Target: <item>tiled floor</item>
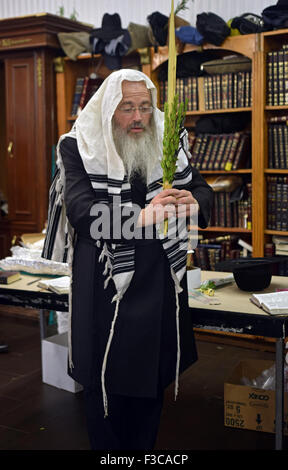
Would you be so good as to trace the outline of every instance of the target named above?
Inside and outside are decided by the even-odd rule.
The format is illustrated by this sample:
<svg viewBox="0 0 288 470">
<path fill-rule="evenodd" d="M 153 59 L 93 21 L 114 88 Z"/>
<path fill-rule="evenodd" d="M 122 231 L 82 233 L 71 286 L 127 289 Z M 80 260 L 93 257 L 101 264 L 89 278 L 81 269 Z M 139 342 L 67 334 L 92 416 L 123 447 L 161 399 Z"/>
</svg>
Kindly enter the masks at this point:
<svg viewBox="0 0 288 470">
<path fill-rule="evenodd" d="M 41 350 L 38 322 L 0 316 L 0 338 L 9 344 L 9 352 L 0 354 L 0 450 L 85 450 L 89 448 L 83 413 L 83 401 L 81 392 L 77 394 L 70 393 L 42 383 L 41 372 Z M 242 359 L 274 359 L 273 352 L 264 352 L 232 345 L 197 340 L 199 358 L 198 362 L 185 372 L 180 379 L 180 389 L 178 401 L 174 402 L 173 396 L 174 390 L 172 386 L 167 389 L 156 449 L 167 450 L 245 450 L 273 449 L 275 441 L 274 435 L 255 431 L 241 430 L 225 427 L 223 423 L 223 384 L 235 365 Z"/>
</svg>

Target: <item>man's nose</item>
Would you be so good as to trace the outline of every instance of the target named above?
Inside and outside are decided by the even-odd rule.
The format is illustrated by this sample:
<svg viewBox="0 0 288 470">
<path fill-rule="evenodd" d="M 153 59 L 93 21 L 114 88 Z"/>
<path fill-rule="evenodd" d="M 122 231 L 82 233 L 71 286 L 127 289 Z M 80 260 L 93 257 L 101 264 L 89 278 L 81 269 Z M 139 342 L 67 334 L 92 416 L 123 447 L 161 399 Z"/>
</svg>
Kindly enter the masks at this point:
<svg viewBox="0 0 288 470">
<path fill-rule="evenodd" d="M 133 113 L 133 120 L 138 121 L 142 121 L 142 116 L 138 108 L 136 107 Z"/>
</svg>

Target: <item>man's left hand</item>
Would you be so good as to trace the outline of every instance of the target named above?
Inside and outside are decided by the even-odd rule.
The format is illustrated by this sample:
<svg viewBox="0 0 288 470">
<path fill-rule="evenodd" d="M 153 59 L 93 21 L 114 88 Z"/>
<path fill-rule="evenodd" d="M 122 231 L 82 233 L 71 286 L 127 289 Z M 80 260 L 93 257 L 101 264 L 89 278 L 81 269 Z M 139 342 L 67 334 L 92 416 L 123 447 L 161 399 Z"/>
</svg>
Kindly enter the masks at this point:
<svg viewBox="0 0 288 470">
<path fill-rule="evenodd" d="M 197 214 L 199 211 L 199 205 L 197 201 L 193 196 L 191 192 L 187 190 L 179 190 L 176 197 L 177 199 L 176 205 L 177 207 L 177 213 L 178 217 L 188 217 Z"/>
</svg>

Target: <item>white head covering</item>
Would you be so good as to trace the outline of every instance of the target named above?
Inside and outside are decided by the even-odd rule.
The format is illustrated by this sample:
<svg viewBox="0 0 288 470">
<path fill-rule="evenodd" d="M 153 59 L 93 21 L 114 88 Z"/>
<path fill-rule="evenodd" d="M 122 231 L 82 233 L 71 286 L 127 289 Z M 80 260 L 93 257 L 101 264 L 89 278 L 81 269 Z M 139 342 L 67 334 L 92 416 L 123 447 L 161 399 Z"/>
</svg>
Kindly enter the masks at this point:
<svg viewBox="0 0 288 470">
<path fill-rule="evenodd" d="M 122 83 L 124 80 L 131 81 L 144 81 L 147 87 L 151 92 L 154 120 L 156 127 L 156 132 L 158 139 L 158 146 L 155 150 L 159 155 L 159 162 L 162 156 L 163 143 L 164 115 L 157 107 L 157 92 L 154 84 L 145 74 L 139 71 L 128 69 L 122 69 L 109 75 L 81 112 L 75 123 L 75 128 L 78 147 L 81 156 L 87 173 L 94 173 L 97 168 L 98 172 L 108 175 L 108 178 L 124 180 L 124 167 L 123 162 L 117 153 L 113 138 L 112 129 L 112 119 L 115 111 L 122 98 Z"/>
</svg>

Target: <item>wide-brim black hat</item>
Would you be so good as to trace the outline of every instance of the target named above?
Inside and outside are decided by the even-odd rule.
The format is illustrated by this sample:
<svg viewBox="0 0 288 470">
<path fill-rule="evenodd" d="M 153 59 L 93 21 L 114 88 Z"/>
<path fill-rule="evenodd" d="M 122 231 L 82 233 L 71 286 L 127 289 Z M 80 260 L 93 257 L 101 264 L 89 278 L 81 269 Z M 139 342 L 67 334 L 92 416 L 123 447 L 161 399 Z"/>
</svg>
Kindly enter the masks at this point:
<svg viewBox="0 0 288 470">
<path fill-rule="evenodd" d="M 123 34 L 126 30 L 122 28 L 121 21 L 121 19 L 118 13 L 112 14 L 105 13 L 102 19 L 102 27 L 100 28 L 93 29 L 91 32 L 92 35 L 99 38 L 107 41 L 115 38 L 118 37 Z"/>
</svg>

